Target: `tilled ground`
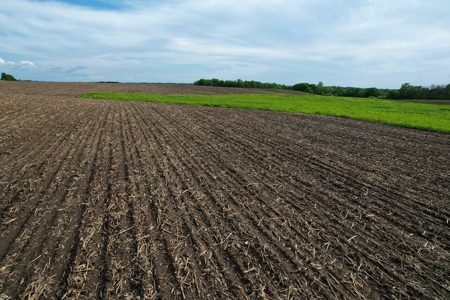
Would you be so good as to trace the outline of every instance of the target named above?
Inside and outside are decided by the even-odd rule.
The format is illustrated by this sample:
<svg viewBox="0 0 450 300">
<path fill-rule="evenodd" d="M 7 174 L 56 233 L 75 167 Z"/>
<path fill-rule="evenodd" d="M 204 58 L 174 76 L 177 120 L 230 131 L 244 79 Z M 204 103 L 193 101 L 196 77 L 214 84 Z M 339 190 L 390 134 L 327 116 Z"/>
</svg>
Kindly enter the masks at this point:
<svg viewBox="0 0 450 300">
<path fill-rule="evenodd" d="M 0 82 L 0 298 L 61 299 L 366 299 L 450 299 L 450 136 L 337 118 L 270 112 L 73 98 L 78 94 L 88 91 L 112 91 L 207 94 L 248 91 L 174 85 L 136 85 L 61 83 L 8 83 Z"/>
</svg>

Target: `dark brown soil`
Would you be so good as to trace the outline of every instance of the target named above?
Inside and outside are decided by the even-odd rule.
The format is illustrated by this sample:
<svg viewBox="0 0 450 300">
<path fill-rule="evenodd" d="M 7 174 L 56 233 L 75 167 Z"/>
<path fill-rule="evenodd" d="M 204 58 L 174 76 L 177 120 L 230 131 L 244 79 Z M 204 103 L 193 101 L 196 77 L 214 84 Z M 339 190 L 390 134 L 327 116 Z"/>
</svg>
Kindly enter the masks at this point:
<svg viewBox="0 0 450 300">
<path fill-rule="evenodd" d="M 77 99 L 73 96 L 89 91 L 115 91 L 181 94 L 243 93 L 264 91 L 173 85 L 128 85 L 120 84 L 0 82 L 0 299 L 251 299 L 450 299 L 450 136 L 345 119 L 297 114 L 132 102 Z"/>
<path fill-rule="evenodd" d="M 58 83 L 36 82 L 14 82 L 0 81 L 0 91 L 4 93 L 17 93 L 35 95 L 37 90 L 40 95 L 63 96 L 76 96 L 83 93 L 90 92 L 97 92 L 101 91 L 110 92 L 139 93 L 166 94 L 200 94 L 204 95 L 215 94 L 257 94 L 261 93 L 302 94 L 308 94 L 302 92 L 289 90 L 275 89 L 234 88 L 228 87 L 217 87 L 199 86 L 184 84 L 135 84 L 91 83 Z"/>
</svg>

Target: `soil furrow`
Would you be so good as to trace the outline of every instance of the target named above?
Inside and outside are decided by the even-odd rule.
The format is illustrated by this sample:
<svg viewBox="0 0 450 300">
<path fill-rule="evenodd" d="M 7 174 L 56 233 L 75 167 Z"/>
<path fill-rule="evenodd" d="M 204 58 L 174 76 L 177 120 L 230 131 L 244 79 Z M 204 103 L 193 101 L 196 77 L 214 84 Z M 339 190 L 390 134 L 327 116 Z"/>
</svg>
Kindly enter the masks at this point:
<svg viewBox="0 0 450 300">
<path fill-rule="evenodd" d="M 236 286 L 239 281 L 235 279 L 235 275 L 229 274 L 231 275 L 226 276 L 227 280 L 231 283 L 232 283 L 232 286 Z M 215 264 L 213 262 L 212 265 L 216 265 L 226 267 L 226 265 L 224 265 L 224 259 L 220 256 L 218 256 L 214 255 L 217 260 Z M 195 231 L 195 229 L 191 228 L 187 219 L 184 219 L 184 226 L 188 227 L 187 234 L 191 233 Z M 213 243 L 211 239 L 207 237 L 208 243 L 208 244 L 201 249 L 206 249 L 209 245 L 209 247 L 217 243 L 217 242 Z M 167 149 L 167 145 L 165 148 L 164 143 L 162 144 L 158 144 L 158 148 L 154 150 L 158 151 L 158 149 Z M 154 124 L 147 124 L 146 123 L 145 119 L 142 119 L 144 123 L 149 128 L 155 128 Z M 149 132 L 149 134 L 153 135 L 153 138 L 147 140 L 151 140 L 156 137 L 153 132 Z M 207 260 L 205 260 L 205 264 L 207 265 L 211 265 Z M 241 296 L 240 292 L 235 292 L 233 293 L 237 293 L 237 297 Z M 181 190 L 179 190 L 179 194 L 182 194 L 184 192 Z M 176 191 L 172 191 L 172 194 L 178 194 Z M 196 243 L 200 243 L 203 244 L 201 241 L 197 240 Z M 160 134 L 157 136 L 164 136 L 166 135 Z M 160 140 L 158 141 L 160 142 L 164 139 Z M 162 171 L 161 167 L 159 171 Z M 203 226 L 199 229 L 204 228 Z"/>
<path fill-rule="evenodd" d="M 193 274 L 194 278 L 191 278 L 196 287 L 196 292 L 199 297 L 199 286 L 207 286 L 202 280 L 202 277 L 199 266 L 193 261 L 189 261 L 189 257 L 193 257 L 193 251 L 190 246 L 185 245 L 183 251 L 183 252 L 175 254 L 175 263 L 182 268 L 184 274 L 187 268 L 189 273 L 189 268 L 193 268 Z M 180 199 L 180 181 L 171 183 L 169 188 L 167 191 L 169 197 L 175 200 L 177 204 L 177 208 L 176 212 L 170 202 L 167 203 L 167 213 L 175 213 L 180 211 L 180 206 L 185 206 L 186 204 L 184 199 Z M 175 244 L 178 242 L 179 237 L 184 237 L 185 240 L 189 235 L 189 233 L 194 231 L 187 223 L 185 218 L 180 225 L 176 224 L 168 225 L 175 228 L 163 229 L 164 232 L 171 232 L 168 236 L 175 234 L 177 240 Z M 173 171 L 174 165 L 168 160 L 163 167 L 158 162 L 159 171 L 164 173 L 162 175 L 165 181 L 169 178 L 174 181 L 175 177 L 170 175 Z M 155 151 L 166 148 L 165 143 L 161 144 L 161 139 L 158 139 L 155 134 L 155 137 L 159 147 Z M 168 173 L 162 172 L 168 168 L 172 169 L 172 172 Z M 180 285 L 181 287 L 186 280 L 184 278 Z M 175 189 L 171 188 L 171 187 L 179 186 Z M 196 237 L 189 237 L 190 240 Z M 210 296 L 213 292 L 208 292 Z M 176 231 L 176 233 L 172 232 L 169 230 Z M 183 274 L 177 272 L 180 276 Z M 186 232 L 184 228 L 188 228 Z"/>
<path fill-rule="evenodd" d="M 129 84 L 0 82 L 0 267 L 0 299 L 67 299 L 339 299 L 450 299 L 450 235 L 449 231 L 450 167 L 450 136 L 339 118 L 260 111 L 73 98 L 78 94 L 91 91 L 190 94 L 214 94 L 248 91 L 239 89 L 172 85 L 143 85 Z"/>
<path fill-rule="evenodd" d="M 76 255 L 80 247 L 81 241 L 80 233 L 82 225 L 82 218 L 85 213 L 87 205 L 90 205 L 89 200 L 89 188 L 93 185 L 94 169 L 95 171 L 94 165 L 97 160 L 100 146 L 105 129 L 104 123 L 101 123 L 98 127 L 89 153 L 86 158 L 86 162 L 84 172 L 81 180 L 77 187 L 77 196 L 72 200 L 78 209 L 74 211 L 73 210 L 74 220 L 71 224 L 66 224 L 64 237 L 56 238 L 58 247 L 56 248 L 54 259 L 55 259 L 54 268 L 50 270 L 52 275 L 60 279 L 57 286 L 53 289 L 49 295 L 50 298 L 62 295 L 66 287 L 68 276 Z M 105 120 L 111 107 L 106 106 L 102 115 Z"/>
<path fill-rule="evenodd" d="M 68 151 L 64 149 L 66 143 L 70 143 L 72 139 L 77 138 L 74 134 L 73 128 L 78 129 L 74 131 L 79 137 L 84 133 L 82 129 L 78 130 L 83 121 L 83 116 L 75 119 L 79 124 L 75 126 L 68 125 L 63 129 L 58 130 L 56 136 L 60 136 L 53 142 L 51 139 L 53 135 L 46 135 L 50 138 L 46 138 L 39 142 L 27 156 L 14 160 L 14 167 L 11 167 L 9 171 L 14 177 L 6 179 L 10 184 L 4 191 L 1 199 L 0 214 L 15 204 L 13 203 L 20 201 L 19 194 L 27 192 L 27 188 L 32 191 L 37 188 L 41 181 L 45 181 L 46 176 L 53 174 L 48 172 L 48 165 L 50 161 L 65 160 Z M 35 159 L 30 161 L 27 157 L 34 157 L 38 156 L 39 160 Z M 61 115 L 61 122 L 66 118 Z M 44 185 L 43 190 L 47 189 L 48 185 Z M 51 182 L 51 176 L 47 183 Z M 59 152 L 60 156 L 54 154 Z M 30 149 L 26 147 L 24 149 Z"/>
<path fill-rule="evenodd" d="M 36 124 L 27 125 L 26 128 L 33 127 L 33 132 L 26 139 L 27 143 L 23 143 L 18 143 L 18 148 L 11 151 L 11 155 L 6 158 L 8 159 L 2 166 L 10 168 L 10 172 L 15 176 L 8 178 L 8 181 L 13 182 L 21 179 L 17 173 L 24 170 L 39 172 L 42 167 L 42 163 L 38 164 L 30 164 L 30 158 L 40 154 L 45 158 L 42 162 L 49 159 L 54 156 L 55 150 L 65 140 L 70 138 L 69 134 L 79 127 L 84 121 L 84 117 L 86 114 L 88 119 L 92 111 L 78 111 L 79 116 L 75 116 L 77 110 L 63 102 L 64 107 L 54 107 L 49 114 L 43 123 L 41 128 L 36 128 Z M 31 149 L 28 147 L 29 143 L 33 143 L 37 145 Z M 44 130 L 45 127 L 50 127 L 50 130 Z M 24 130 L 23 126 L 20 126 L 20 131 Z M 21 144 L 25 146 L 20 148 Z"/>
<path fill-rule="evenodd" d="M 20 230 L 20 236 L 28 239 L 22 251 L 27 254 L 21 258 L 21 263 L 16 263 L 11 274 L 22 274 L 25 269 L 39 270 L 41 266 L 47 266 L 46 261 L 53 259 L 51 253 L 55 246 L 57 239 L 52 239 L 52 234 L 60 230 L 59 225 L 64 226 L 71 222 L 75 218 L 70 218 L 64 223 L 58 222 L 60 217 L 66 215 L 63 211 L 68 210 L 75 203 L 66 201 L 71 198 L 72 192 L 78 183 L 73 176 L 62 177 L 61 175 L 54 175 L 59 182 L 57 184 L 51 183 L 51 185 L 55 185 L 54 192 L 47 197 L 50 197 L 37 202 L 35 207 L 30 211 L 24 222 L 33 226 L 29 229 L 23 225 L 17 225 Z M 94 135 L 85 134 L 79 136 L 82 137 L 78 148 L 68 146 L 72 149 L 77 150 L 70 155 L 75 159 L 63 163 L 58 168 L 61 172 L 70 174 L 67 170 L 76 169 L 80 162 L 85 145 Z M 29 282 L 29 277 L 32 272 L 28 271 L 28 276 L 24 277 L 20 280 L 10 276 L 8 280 L 8 284 L 3 288 L 7 291 L 11 290 L 20 291 L 25 286 L 31 287 L 35 285 L 34 282 Z M 11 245 L 17 245 L 22 244 L 20 240 L 11 243 Z M 48 206 L 49 199 L 58 200 Z M 15 236 L 4 237 L 6 238 L 16 238 L 19 233 L 18 231 Z M 50 233 L 44 234 L 50 228 Z M 47 240 L 53 241 L 47 245 Z M 90 124 L 85 128 L 91 128 Z M 39 253 L 45 253 L 45 255 L 39 255 Z M 37 212 L 42 210 L 42 214 Z M 29 290 L 26 287 L 25 291 Z M 38 257 L 38 259 L 33 258 Z"/>
<path fill-rule="evenodd" d="M 24 223 L 33 223 L 35 219 L 41 217 L 36 213 L 38 209 L 47 213 L 47 199 L 52 198 L 59 199 L 63 199 L 70 182 L 74 180 L 73 176 L 61 175 L 70 169 L 69 164 L 75 164 L 80 160 L 84 145 L 87 140 L 86 134 L 90 128 L 88 124 L 83 131 L 79 132 L 68 145 L 61 149 L 63 154 L 53 166 L 49 166 L 46 175 L 42 181 L 42 186 L 36 186 L 36 193 L 45 193 L 42 198 L 36 195 L 17 204 L 17 208 L 13 207 L 9 210 L 17 213 L 9 214 L 9 218 L 14 219 L 9 224 L 16 230 L 9 231 L 7 235 L 2 234 L 1 238 L 9 242 L 4 245 L 12 243 L 15 239 L 23 230 Z M 0 258 L 3 258 L 7 250 L 0 245 Z M 56 194 L 53 195 L 48 193 L 49 190 Z M 75 147 L 76 144 L 82 147 Z M 72 156 L 75 159 L 71 160 Z M 41 225 L 44 226 L 46 222 Z M 66 173 L 72 173 L 70 171 Z"/>
<path fill-rule="evenodd" d="M 343 176 L 344 172 L 340 171 L 339 171 L 335 168 L 332 169 L 330 173 L 328 166 L 320 165 L 320 169 L 315 169 L 321 173 L 323 173 L 325 169 L 327 173 L 332 175 L 336 175 L 331 178 L 338 178 L 341 176 Z M 255 155 L 248 155 L 250 160 L 253 157 L 257 157 L 261 158 L 263 156 L 262 153 L 264 151 L 257 151 L 259 152 Z M 245 148 L 247 149 L 241 151 L 244 153 L 252 152 L 255 150 L 251 148 Z M 410 205 L 406 205 L 406 206 L 399 207 L 400 209 L 408 211 L 410 207 Z M 347 175 L 344 181 L 351 182 L 351 178 Z M 433 220 L 434 220 L 436 216 L 436 212 L 429 212 L 430 215 L 433 215 Z M 258 175 L 263 174 L 264 174 L 264 169 L 257 171 Z M 386 199 L 385 201 L 389 203 L 393 203 L 392 199 Z M 422 220 L 425 216 L 422 214 L 418 216 L 416 216 L 416 220 L 419 216 Z M 399 197 L 399 195 L 395 193 L 392 197 L 394 197 L 394 199 Z M 230 135 L 231 134 L 222 134 L 221 137 L 226 137 Z M 376 198 L 379 198 L 383 199 L 385 195 L 379 195 L 381 196 L 376 195 L 379 196 Z M 361 185 L 365 185 L 362 187 L 365 188 L 364 186 L 371 186 L 366 184 L 368 183 L 361 183 Z M 383 207 L 377 207 L 373 210 L 383 209 Z M 322 176 L 325 178 L 330 178 L 330 175 L 326 175 L 328 176 Z M 417 223 L 413 221 L 411 224 L 414 225 Z M 372 193 L 372 189 L 376 189 L 376 187 L 372 187 L 371 190 Z M 400 220 L 404 221 L 404 218 L 401 217 Z M 329 186 L 328 186 L 327 189 L 333 188 Z M 259 164 L 261 164 L 261 161 L 258 161 Z M 374 202 L 373 202 L 372 204 L 378 204 Z M 405 224 L 401 224 L 402 227 Z M 442 218 L 445 219 L 445 216 Z M 249 136 L 246 137 L 249 138 Z M 261 145 L 261 143 L 258 144 Z M 289 184 L 291 183 L 290 181 Z M 392 215 L 391 218 L 392 220 Z"/>
<path fill-rule="evenodd" d="M 76 235 L 79 239 L 71 250 L 69 265 L 64 271 L 61 284 L 61 291 L 56 294 L 62 297 L 74 298 L 78 297 L 97 298 L 105 283 L 105 268 L 102 250 L 106 247 L 107 238 L 104 234 L 106 219 L 105 212 L 107 205 L 107 201 L 110 197 L 111 189 L 108 179 L 108 171 L 110 170 L 111 158 L 111 141 L 114 118 L 114 105 L 106 111 L 102 124 L 103 130 L 98 142 L 98 149 L 93 161 L 89 183 L 84 194 L 84 211 L 80 218 L 80 224 L 77 228 Z"/>
<path fill-rule="evenodd" d="M 267 245 L 271 244 L 272 243 L 268 243 L 270 242 L 265 241 L 264 244 Z M 206 172 L 204 176 L 208 176 L 207 177 L 209 176 L 207 172 Z M 270 236 L 271 235 L 266 233 L 266 235 Z M 275 252 L 275 251 L 272 253 L 277 253 L 280 251 Z M 185 147 L 186 147 L 186 144 L 182 145 Z M 176 140 L 175 136 L 173 139 L 174 140 Z M 184 155 L 180 155 L 184 157 L 186 156 Z M 257 228 L 255 232 L 258 232 Z M 167 136 L 165 133 L 164 136 Z M 277 261 L 281 261 L 283 260 L 279 260 Z M 294 272 L 293 270 L 292 272 Z"/>
</svg>

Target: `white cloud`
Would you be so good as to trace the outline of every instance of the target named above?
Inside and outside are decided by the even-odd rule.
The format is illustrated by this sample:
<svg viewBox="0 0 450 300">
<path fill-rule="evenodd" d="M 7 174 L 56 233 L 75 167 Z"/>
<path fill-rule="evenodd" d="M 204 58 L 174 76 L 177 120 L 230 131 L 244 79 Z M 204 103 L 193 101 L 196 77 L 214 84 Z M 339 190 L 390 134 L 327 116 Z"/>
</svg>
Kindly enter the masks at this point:
<svg viewBox="0 0 450 300">
<path fill-rule="evenodd" d="M 32 62 L 28 61 L 21 61 L 20 65 L 21 64 L 23 66 L 33 66 L 36 65 Z"/>
<path fill-rule="evenodd" d="M 16 63 L 9 61 L 4 61 L 1 57 L 0 60 L 0 65 L 12 66 Z"/>
<path fill-rule="evenodd" d="M 445 83 L 449 69 L 450 21 L 446 15 L 450 8 L 448 0 L 417 1 L 407 0 L 394 2 L 387 0 L 277 0 L 217 1 L 173 0 L 164 2 L 135 0 L 116 1 L 118 7 L 126 7 L 122 10 L 100 10 L 49 1 L 43 2 L 16 0 L 2 3 L 0 43 L 0 55 L 10 57 L 14 54 L 22 63 L 18 66 L 32 66 L 31 59 L 36 65 L 29 72 L 40 70 L 39 77 L 47 75 L 49 80 L 66 80 L 67 76 L 80 76 L 81 81 L 118 74 L 133 81 L 173 81 L 192 82 L 200 77 L 226 76 L 230 79 L 243 78 L 292 84 L 303 81 L 316 82 L 320 80 L 329 85 L 397 87 L 404 82 L 416 83 L 415 79 L 425 80 L 416 84 Z M 75 68 L 83 72 L 65 72 Z"/>
</svg>

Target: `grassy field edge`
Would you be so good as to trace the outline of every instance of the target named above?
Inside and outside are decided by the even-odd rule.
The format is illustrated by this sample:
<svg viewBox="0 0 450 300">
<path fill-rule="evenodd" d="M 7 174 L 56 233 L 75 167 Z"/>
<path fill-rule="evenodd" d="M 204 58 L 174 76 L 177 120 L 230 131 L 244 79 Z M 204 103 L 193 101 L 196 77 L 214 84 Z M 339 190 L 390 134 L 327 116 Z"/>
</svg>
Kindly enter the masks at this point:
<svg viewBox="0 0 450 300">
<path fill-rule="evenodd" d="M 167 95 L 106 92 L 83 93 L 77 98 L 87 98 L 126 101 L 137 101 L 194 105 L 231 108 L 265 110 L 295 113 L 302 113 L 347 118 L 390 125 L 450 134 L 450 106 L 375 99 L 309 95 L 261 94 L 239 94 L 217 95 Z"/>
</svg>

